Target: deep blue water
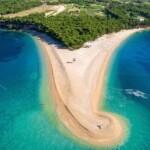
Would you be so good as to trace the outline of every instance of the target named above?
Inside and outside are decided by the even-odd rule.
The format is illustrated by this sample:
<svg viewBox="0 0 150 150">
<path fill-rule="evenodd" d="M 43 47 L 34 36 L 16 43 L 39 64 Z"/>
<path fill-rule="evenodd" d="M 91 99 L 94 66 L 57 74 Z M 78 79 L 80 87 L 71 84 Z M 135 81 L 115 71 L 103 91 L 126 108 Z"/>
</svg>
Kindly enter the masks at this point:
<svg viewBox="0 0 150 150">
<path fill-rule="evenodd" d="M 125 143 L 121 147 L 120 145 L 120 150 L 150 150 L 150 31 L 142 31 L 144 32 L 137 33 L 131 36 L 124 42 L 119 46 L 111 61 L 109 70 L 108 75 L 108 81 L 106 85 L 106 92 L 104 95 L 105 102 L 105 106 L 107 110 L 121 115 L 128 119 L 129 123 L 129 128 L 130 132 L 129 137 Z"/>
<path fill-rule="evenodd" d="M 42 55 L 42 51 L 40 47 L 32 37 L 28 34 L 19 32 L 5 31 L 0 30 L 0 35 L 0 150 L 66 150 L 66 148 L 70 150 L 75 149 L 79 150 L 82 149 L 90 149 L 83 147 L 71 140 L 59 131 L 55 126 L 60 126 L 56 116 L 53 111 L 50 103 L 48 103 L 50 98 L 48 91 L 49 91 L 47 83 L 46 76 L 45 63 Z M 50 112 L 48 116 L 43 105 L 49 105 L 48 108 Z"/>
<path fill-rule="evenodd" d="M 49 87 L 47 83 L 46 64 L 40 47 L 30 35 L 25 33 L 8 31 L 0 31 L 0 150 L 76 150 L 92 150 L 96 149 L 103 150 L 100 148 L 93 148 L 89 146 L 81 145 L 70 138 L 71 135 L 61 124 L 55 113 L 49 93 Z M 150 31 L 144 31 L 133 35 L 120 45 L 117 49 L 110 63 L 107 79 L 108 79 L 104 91 L 104 99 L 105 101 L 104 106 L 105 110 L 119 114 L 128 119 L 130 133 L 128 139 L 117 149 L 124 150 L 150 150 L 150 74 Z M 111 148 L 114 150 L 118 148 Z M 65 134 L 61 133 L 65 131 Z M 102 148 L 105 150 L 108 148 Z"/>
</svg>

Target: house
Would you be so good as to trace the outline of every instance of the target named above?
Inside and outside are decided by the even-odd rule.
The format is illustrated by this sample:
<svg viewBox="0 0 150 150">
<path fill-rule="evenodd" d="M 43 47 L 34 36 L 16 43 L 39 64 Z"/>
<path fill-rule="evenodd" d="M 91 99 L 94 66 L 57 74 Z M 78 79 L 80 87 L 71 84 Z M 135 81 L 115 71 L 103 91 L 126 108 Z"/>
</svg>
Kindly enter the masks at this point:
<svg viewBox="0 0 150 150">
<path fill-rule="evenodd" d="M 138 17 L 134 19 L 140 21 L 141 21 L 141 22 L 145 20 L 145 18 L 143 17 Z"/>
</svg>

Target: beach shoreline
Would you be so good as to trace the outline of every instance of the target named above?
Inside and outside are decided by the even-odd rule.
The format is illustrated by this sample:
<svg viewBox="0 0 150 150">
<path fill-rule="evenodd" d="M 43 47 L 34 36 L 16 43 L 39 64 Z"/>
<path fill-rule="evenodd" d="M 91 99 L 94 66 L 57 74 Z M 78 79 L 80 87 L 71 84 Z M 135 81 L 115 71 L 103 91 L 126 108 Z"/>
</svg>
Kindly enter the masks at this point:
<svg viewBox="0 0 150 150">
<path fill-rule="evenodd" d="M 63 125 L 77 137 L 87 143 L 91 145 L 98 146 L 108 146 L 106 147 L 115 146 L 121 144 L 127 136 L 127 122 L 125 119 L 118 115 L 106 112 L 101 112 L 98 107 L 103 104 L 102 98 L 103 86 L 105 83 L 105 76 L 108 69 L 108 65 L 113 54 L 116 48 L 127 38 L 134 33 L 143 30 L 141 29 L 133 29 L 131 30 L 124 30 L 117 33 L 113 33 L 108 35 L 104 35 L 93 42 L 87 42 L 83 47 L 76 51 L 71 51 L 64 49 L 59 45 L 58 45 L 51 39 L 45 36 L 38 33 L 36 37 L 42 47 L 47 64 L 49 84 L 53 101 L 57 114 L 61 121 Z M 88 46 L 88 48 L 84 47 Z"/>
</svg>

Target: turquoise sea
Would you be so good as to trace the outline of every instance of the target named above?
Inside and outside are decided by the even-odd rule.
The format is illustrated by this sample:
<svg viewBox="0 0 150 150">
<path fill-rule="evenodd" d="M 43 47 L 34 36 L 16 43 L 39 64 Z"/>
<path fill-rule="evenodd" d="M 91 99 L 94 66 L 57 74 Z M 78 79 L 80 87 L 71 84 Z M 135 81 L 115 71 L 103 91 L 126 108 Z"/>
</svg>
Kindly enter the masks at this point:
<svg viewBox="0 0 150 150">
<path fill-rule="evenodd" d="M 79 149 L 86 149 L 81 146 L 77 144 L 72 140 L 63 135 L 55 126 L 59 126 L 61 130 L 63 130 L 52 110 L 50 105 L 50 117 L 45 110 L 45 105 L 47 104 L 52 105 L 47 102 L 51 100 L 48 99 L 48 87 L 46 79 L 46 71 L 44 67 L 44 57 L 40 57 L 42 53 L 40 46 L 36 42 L 30 35 L 26 33 L 7 31 L 0 31 L 0 150 L 54 150 Z"/>
<path fill-rule="evenodd" d="M 150 150 L 150 30 L 136 33 L 131 36 L 120 45 L 113 56 L 108 69 L 109 69 L 107 77 L 108 81 L 105 86 L 104 98 L 105 104 L 104 109 L 116 113 L 128 119 L 129 125 L 129 137 L 125 143 L 118 147 L 118 149 L 123 150 Z"/>
<path fill-rule="evenodd" d="M 118 47 L 110 62 L 108 69 L 107 80 L 104 90 L 103 98 L 105 102 L 103 108 L 105 110 L 119 114 L 128 119 L 130 132 L 128 139 L 116 148 L 97 148 L 85 145 L 80 143 L 79 140 L 73 140 L 74 137 L 61 125 L 54 110 L 51 99 L 47 82 L 46 65 L 41 48 L 31 35 L 26 33 L 0 30 L 0 150 L 92 150 L 96 149 L 101 150 L 113 150 L 117 149 L 124 150 L 150 150 L 150 73 L 150 31 L 146 31 L 134 34 L 130 37 Z"/>
</svg>

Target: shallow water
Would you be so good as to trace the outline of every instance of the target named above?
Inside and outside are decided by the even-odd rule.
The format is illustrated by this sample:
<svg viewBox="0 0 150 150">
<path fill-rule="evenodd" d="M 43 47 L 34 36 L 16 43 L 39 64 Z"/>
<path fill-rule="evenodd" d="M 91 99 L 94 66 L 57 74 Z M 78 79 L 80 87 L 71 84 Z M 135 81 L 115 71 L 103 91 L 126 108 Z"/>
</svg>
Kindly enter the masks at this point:
<svg viewBox="0 0 150 150">
<path fill-rule="evenodd" d="M 0 31 L 0 150 L 69 150 L 92 150 L 97 149 L 102 150 L 102 148 L 96 148 L 80 144 L 79 140 L 72 140 L 74 137 L 62 125 L 56 115 L 49 92 L 49 89 L 47 81 L 47 73 L 45 60 L 43 56 L 41 48 L 38 44 L 29 34 L 18 32 Z M 109 149 L 132 150 L 149 150 L 150 140 L 150 96 L 150 68 L 149 70 L 150 62 L 150 31 L 147 31 L 135 34 L 126 40 L 116 51 L 111 61 L 107 78 L 109 79 L 104 90 L 104 97 L 105 103 L 103 107 L 105 110 L 119 114 L 123 116 L 129 120 L 130 135 L 126 142 L 116 148 L 111 148 Z M 107 150 L 109 148 L 103 148 L 103 150 Z"/>
<path fill-rule="evenodd" d="M 109 69 L 108 78 L 109 80 L 106 85 L 105 90 L 104 98 L 105 102 L 105 109 L 110 111 L 121 115 L 128 119 L 129 125 L 130 134 L 126 142 L 121 146 L 117 149 L 124 150 L 150 150 L 150 120 L 150 31 L 146 31 L 137 33 L 128 38 L 124 43 L 119 46 L 111 61 Z"/>
<path fill-rule="evenodd" d="M 29 34 L 18 32 L 0 31 L 0 150 L 55 150 L 78 149 L 78 150 L 86 148 L 77 144 L 72 140 L 65 136 L 61 132 L 65 130 L 60 124 L 54 112 L 50 99 L 48 92 L 49 91 L 46 78 L 46 71 L 44 67 L 44 57 L 39 57 L 42 55 L 40 46 L 36 42 Z M 46 107 L 49 109 L 49 116 L 45 110 Z M 54 126 L 58 126 L 61 128 L 59 130 Z M 50 106 L 44 106 L 49 104 Z"/>
</svg>

